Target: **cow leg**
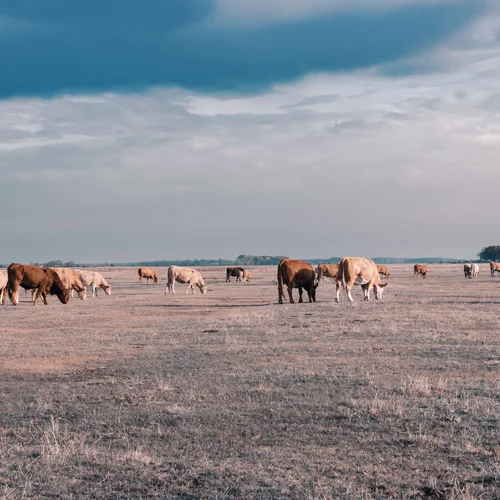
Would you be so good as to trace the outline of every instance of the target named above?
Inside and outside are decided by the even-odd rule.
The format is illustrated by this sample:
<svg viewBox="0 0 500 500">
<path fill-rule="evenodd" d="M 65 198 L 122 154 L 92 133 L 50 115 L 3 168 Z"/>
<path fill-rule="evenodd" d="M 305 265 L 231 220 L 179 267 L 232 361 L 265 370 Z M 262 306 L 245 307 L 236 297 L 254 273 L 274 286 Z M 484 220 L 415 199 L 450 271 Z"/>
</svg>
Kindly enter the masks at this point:
<svg viewBox="0 0 500 500">
<path fill-rule="evenodd" d="M 349 301 L 352 302 L 354 301 L 351 293 L 353 285 L 353 282 L 350 282 L 346 284 L 346 291 L 348 298 Z"/>
<path fill-rule="evenodd" d="M 336 286 L 336 301 L 337 303 L 340 302 L 340 292 L 342 285 L 342 281 L 338 280 L 337 279 Z"/>
<path fill-rule="evenodd" d="M 33 293 L 34 291 L 32 298 L 33 305 L 36 305 L 36 303 L 41 296 L 42 296 L 42 292 L 40 288 L 38 288 L 32 291 Z M 47 303 L 45 298 L 44 297 L 44 301 L 45 305 Z"/>
<path fill-rule="evenodd" d="M 284 295 L 282 287 L 279 283 L 278 285 L 278 292 L 279 304 L 283 304 L 283 299 Z"/>
<path fill-rule="evenodd" d="M 299 292 L 299 303 L 302 303 L 303 301 L 303 296 L 302 298 L 303 292 L 303 287 L 299 286 L 298 288 Z"/>
<path fill-rule="evenodd" d="M 288 291 L 290 303 L 295 303 L 293 297 L 293 285 L 288 285 Z"/>
</svg>

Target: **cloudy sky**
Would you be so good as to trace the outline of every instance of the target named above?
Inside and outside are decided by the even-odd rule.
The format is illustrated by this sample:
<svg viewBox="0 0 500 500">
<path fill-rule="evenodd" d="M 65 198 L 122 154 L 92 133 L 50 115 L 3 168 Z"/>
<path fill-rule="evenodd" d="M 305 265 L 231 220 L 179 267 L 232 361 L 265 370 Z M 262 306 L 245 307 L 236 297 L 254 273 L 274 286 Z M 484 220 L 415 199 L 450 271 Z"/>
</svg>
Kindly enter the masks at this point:
<svg viewBox="0 0 500 500">
<path fill-rule="evenodd" d="M 75 2 L 26 0 L 19 2 L 0 1 L 0 163 L 2 200 L 0 262 L 60 259 L 90 262 L 196 258 L 234 258 L 239 254 L 283 254 L 298 258 L 352 255 L 473 257 L 483 246 L 500 243 L 497 192 L 500 181 L 500 2 L 487 0 L 119 0 Z"/>
</svg>

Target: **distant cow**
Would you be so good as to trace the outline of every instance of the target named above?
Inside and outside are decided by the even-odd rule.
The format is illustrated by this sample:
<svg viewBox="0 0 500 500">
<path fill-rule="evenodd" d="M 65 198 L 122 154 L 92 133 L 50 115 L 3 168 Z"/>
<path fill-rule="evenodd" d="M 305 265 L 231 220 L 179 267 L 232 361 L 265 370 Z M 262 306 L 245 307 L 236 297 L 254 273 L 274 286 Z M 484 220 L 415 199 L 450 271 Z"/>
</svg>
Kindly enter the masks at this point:
<svg viewBox="0 0 500 500">
<path fill-rule="evenodd" d="M 236 277 L 236 281 L 242 281 L 245 270 L 241 267 L 228 267 L 226 270 L 226 282 L 231 282 L 230 277 Z"/>
<path fill-rule="evenodd" d="M 278 266 L 277 273 L 278 283 L 279 303 L 283 305 L 283 297 L 285 296 L 284 285 L 287 286 L 290 303 L 294 303 L 293 296 L 293 288 L 298 288 L 299 292 L 299 303 L 303 303 L 302 294 L 304 289 L 308 292 L 309 302 L 316 302 L 316 292 L 317 282 L 315 285 L 315 270 L 312 265 L 303 261 L 299 260 L 282 259 Z"/>
<path fill-rule="evenodd" d="M 72 294 L 73 290 L 74 290 L 78 293 L 78 297 L 83 301 L 86 297 L 86 288 L 82 283 L 76 271 L 72 269 L 64 268 L 52 268 L 57 273 L 63 284 L 66 289 Z"/>
<path fill-rule="evenodd" d="M 8 280 L 8 276 L 7 271 L 0 271 L 0 305 L 3 305 L 5 301 L 4 300 L 4 293 L 6 293 L 7 286 Z"/>
<path fill-rule="evenodd" d="M 149 279 L 152 279 L 154 283 L 158 283 L 158 277 L 155 271 L 152 269 L 148 267 L 142 267 L 138 268 L 138 274 L 140 282 L 141 284 L 144 277 L 145 278 L 147 279 L 147 284 L 149 284 Z"/>
<path fill-rule="evenodd" d="M 383 265 L 378 265 L 376 266 L 378 271 L 381 276 L 385 276 L 388 280 L 390 277 L 390 275 L 388 271 L 387 266 Z"/>
<path fill-rule="evenodd" d="M 472 276 L 472 265 L 470 264 L 464 264 L 464 275 L 465 279 L 473 277 Z"/>
<path fill-rule="evenodd" d="M 10 300 L 13 305 L 18 305 L 19 301 L 19 286 L 25 289 L 36 290 L 33 300 L 33 304 L 36 305 L 37 300 L 42 297 L 44 304 L 47 305 L 47 294 L 57 295 L 59 299 L 63 304 L 67 304 L 70 299 L 69 292 L 65 287 L 58 275 L 53 269 L 46 268 L 42 268 L 38 266 L 13 263 L 8 267 L 8 282 L 7 286 Z"/>
<path fill-rule="evenodd" d="M 337 277 L 336 292 L 336 301 L 340 302 L 340 288 L 345 287 L 349 301 L 353 302 L 351 291 L 353 285 L 360 285 L 364 293 L 364 300 L 370 301 L 370 292 L 373 287 L 376 299 L 382 299 L 383 289 L 388 283 L 382 284 L 380 276 L 377 267 L 373 261 L 365 258 L 355 257 L 344 257 L 340 263 Z"/>
<path fill-rule="evenodd" d="M 323 282 L 321 281 L 325 278 L 324 277 L 336 279 L 338 271 L 338 264 L 321 264 L 317 266 L 317 271 L 318 283 Z"/>
<path fill-rule="evenodd" d="M 479 268 L 478 264 L 474 263 L 472 264 L 471 265 L 471 277 L 472 279 L 476 279 L 478 277 L 479 273 Z"/>
<path fill-rule="evenodd" d="M 97 291 L 99 287 L 104 290 L 107 295 L 111 295 L 111 285 L 108 284 L 104 278 L 99 272 L 79 270 L 78 275 L 84 287 L 88 286 L 92 288 L 92 296 L 95 297 L 98 295 Z"/>
<path fill-rule="evenodd" d="M 252 281 L 251 280 L 251 275 L 250 271 L 246 270 L 244 270 L 242 280 L 248 282 Z"/>
<path fill-rule="evenodd" d="M 490 267 L 491 277 L 494 277 L 494 272 L 496 271 L 499 275 L 500 273 L 500 263 L 495 263 L 497 262 L 490 261 Z"/>
<path fill-rule="evenodd" d="M 207 288 L 199 271 L 190 268 L 174 266 L 168 267 L 168 278 L 165 293 L 171 292 L 175 294 L 175 282 L 182 283 L 189 283 L 185 294 L 188 294 L 191 288 L 193 294 L 195 294 L 194 286 L 197 286 L 200 290 L 202 294 L 206 294 Z"/>
<path fill-rule="evenodd" d="M 428 270 L 427 265 L 417 264 L 415 264 L 414 267 L 414 279 L 418 279 L 418 275 L 422 275 L 423 279 L 427 279 L 427 274 Z"/>
</svg>

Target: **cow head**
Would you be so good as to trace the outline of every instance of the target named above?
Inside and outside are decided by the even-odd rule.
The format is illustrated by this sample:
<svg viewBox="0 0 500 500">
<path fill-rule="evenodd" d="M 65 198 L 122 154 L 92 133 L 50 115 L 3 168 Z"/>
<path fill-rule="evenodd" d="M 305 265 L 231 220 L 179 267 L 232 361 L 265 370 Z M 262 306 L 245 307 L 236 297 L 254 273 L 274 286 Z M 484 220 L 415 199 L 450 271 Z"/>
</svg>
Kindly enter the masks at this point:
<svg viewBox="0 0 500 500">
<path fill-rule="evenodd" d="M 81 300 L 85 300 L 86 298 L 86 288 L 84 287 L 80 289 L 77 289 L 77 292 L 78 296 Z"/>
<path fill-rule="evenodd" d="M 383 284 L 379 284 L 374 286 L 374 290 L 375 298 L 378 299 L 382 299 L 383 292 L 384 286 L 385 288 L 388 284 L 389 283 L 385 283 Z"/>
<path fill-rule="evenodd" d="M 107 295 L 111 295 L 111 285 L 107 285 L 102 287 Z"/>
<path fill-rule="evenodd" d="M 202 283 L 198 283 L 197 285 L 200 290 L 202 294 L 206 294 L 207 290 L 207 288 L 206 284 Z"/>
<path fill-rule="evenodd" d="M 155 274 L 153 277 L 153 280 L 155 284 L 159 282 L 159 280 L 157 276 Z"/>
<path fill-rule="evenodd" d="M 69 290 L 65 289 L 66 288 L 61 288 L 56 291 L 56 294 L 59 299 L 61 303 L 66 304 L 69 302 L 70 298 L 70 294 Z"/>
</svg>

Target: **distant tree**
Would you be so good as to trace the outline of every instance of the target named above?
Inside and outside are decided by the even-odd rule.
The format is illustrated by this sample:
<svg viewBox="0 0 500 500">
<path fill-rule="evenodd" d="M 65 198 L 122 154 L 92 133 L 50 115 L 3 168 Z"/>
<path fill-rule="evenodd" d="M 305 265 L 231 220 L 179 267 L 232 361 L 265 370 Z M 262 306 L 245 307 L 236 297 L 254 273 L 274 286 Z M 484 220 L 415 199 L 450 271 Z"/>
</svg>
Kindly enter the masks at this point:
<svg viewBox="0 0 500 500">
<path fill-rule="evenodd" d="M 60 260 L 51 260 L 53 261 L 49 261 L 43 264 L 44 267 L 49 268 L 59 267 L 63 267 L 63 262 Z"/>
<path fill-rule="evenodd" d="M 482 260 L 490 261 L 495 261 L 500 260 L 500 246 L 498 245 L 494 245 L 485 247 L 478 253 L 478 257 Z"/>
</svg>

